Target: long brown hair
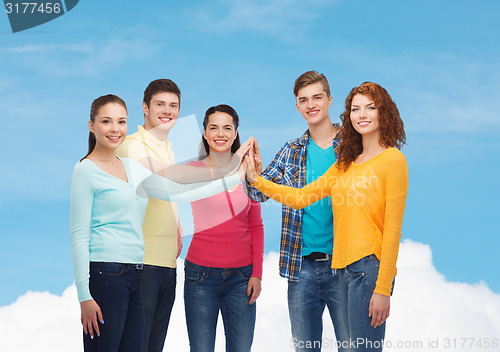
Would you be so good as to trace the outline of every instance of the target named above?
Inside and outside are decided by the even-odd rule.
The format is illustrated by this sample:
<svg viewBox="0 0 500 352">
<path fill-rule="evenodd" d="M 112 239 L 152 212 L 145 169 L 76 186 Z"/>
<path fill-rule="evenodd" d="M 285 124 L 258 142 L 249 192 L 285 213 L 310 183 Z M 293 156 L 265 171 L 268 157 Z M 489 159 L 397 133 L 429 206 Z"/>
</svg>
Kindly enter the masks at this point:
<svg viewBox="0 0 500 352">
<path fill-rule="evenodd" d="M 99 111 L 99 109 L 107 104 L 112 103 L 118 104 L 122 106 L 127 110 L 126 103 L 119 97 L 115 95 L 110 94 L 101 96 L 94 100 L 91 105 L 90 114 L 90 121 L 95 122 L 95 118 Z M 88 153 L 79 161 L 81 161 L 90 155 L 94 149 L 96 144 L 96 139 L 94 133 L 90 132 L 89 131 L 88 148 Z"/>
<path fill-rule="evenodd" d="M 338 136 L 342 140 L 336 150 L 338 163 L 336 167 L 347 170 L 349 166 L 363 150 L 362 141 L 362 137 L 354 128 L 350 119 L 352 99 L 358 94 L 367 96 L 374 101 L 375 105 L 379 112 L 380 134 L 379 144 L 386 147 L 395 147 L 399 149 L 406 143 L 406 137 L 404 129 L 404 125 L 396 105 L 392 98 L 386 90 L 378 84 L 370 82 L 364 82 L 358 87 L 353 88 L 345 100 L 345 110 L 340 116 L 342 122 L 342 126 Z"/>
</svg>

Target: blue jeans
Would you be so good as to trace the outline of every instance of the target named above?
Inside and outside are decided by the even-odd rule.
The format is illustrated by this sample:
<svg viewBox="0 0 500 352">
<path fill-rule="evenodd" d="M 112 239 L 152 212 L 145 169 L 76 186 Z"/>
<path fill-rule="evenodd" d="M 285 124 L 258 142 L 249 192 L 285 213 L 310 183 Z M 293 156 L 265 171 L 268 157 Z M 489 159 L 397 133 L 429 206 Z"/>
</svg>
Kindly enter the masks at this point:
<svg viewBox="0 0 500 352">
<path fill-rule="evenodd" d="M 246 352 L 250 351 L 253 340 L 256 312 L 256 304 L 248 305 L 251 296 L 247 296 L 247 286 L 253 270 L 252 265 L 236 268 L 216 268 L 200 266 L 185 260 L 185 275 L 184 298 L 186 319 L 191 352 L 214 352 L 216 328 L 219 311 L 221 311 L 226 339 L 226 352 Z"/>
<path fill-rule="evenodd" d="M 351 264 L 344 268 L 335 270 L 340 280 L 342 296 L 341 305 L 347 307 L 348 312 L 347 317 L 349 328 L 349 336 L 351 343 L 352 350 L 357 352 L 366 351 L 382 351 L 382 346 L 385 335 L 385 321 L 381 326 L 374 328 L 370 325 L 372 320 L 369 316 L 369 304 L 376 284 L 379 267 L 379 261 L 376 256 L 372 254 L 361 259 Z"/>
<path fill-rule="evenodd" d="M 145 322 L 145 330 L 142 352 L 161 352 L 163 349 L 168 327 L 171 313 L 175 298 L 176 278 L 176 268 L 165 267 L 149 265 L 144 265 L 142 276 L 142 289 L 144 302 Z"/>
<path fill-rule="evenodd" d="M 341 341 L 348 341 L 347 311 L 347 307 L 341 303 L 339 280 L 338 276 L 332 273 L 331 264 L 331 260 L 316 261 L 304 259 L 302 265 L 298 282 L 288 281 L 288 304 L 292 335 L 292 345 L 297 352 L 301 351 L 314 352 L 321 351 L 323 324 L 323 313 L 326 305 L 327 306 L 332 320 L 338 345 Z M 349 348 L 340 348 L 339 351 L 349 351 Z"/>
<path fill-rule="evenodd" d="M 90 277 L 89 286 L 92 297 L 100 307 L 104 320 L 104 324 L 99 323 L 100 336 L 94 335 L 94 340 L 88 335 L 84 335 L 84 352 L 91 352 L 141 351 L 144 329 L 144 311 L 141 286 L 141 278 L 142 264 L 127 264 L 108 262 L 90 262 Z"/>
</svg>

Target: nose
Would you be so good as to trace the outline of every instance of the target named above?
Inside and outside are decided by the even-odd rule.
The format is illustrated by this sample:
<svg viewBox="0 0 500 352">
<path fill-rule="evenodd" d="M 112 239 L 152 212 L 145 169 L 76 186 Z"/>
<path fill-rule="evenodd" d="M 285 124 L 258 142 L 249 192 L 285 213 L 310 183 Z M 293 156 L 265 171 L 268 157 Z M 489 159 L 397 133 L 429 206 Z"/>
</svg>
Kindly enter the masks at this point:
<svg viewBox="0 0 500 352">
<path fill-rule="evenodd" d="M 308 99 L 307 102 L 307 107 L 310 109 L 314 108 L 316 104 L 315 103 L 314 99 Z"/>
<path fill-rule="evenodd" d="M 367 110 L 364 108 L 360 108 L 359 113 L 359 117 L 360 119 L 364 119 L 367 118 Z"/>
<path fill-rule="evenodd" d="M 116 122 L 115 122 L 111 124 L 111 131 L 114 132 L 118 131 L 119 129 L 119 124 Z"/>
</svg>

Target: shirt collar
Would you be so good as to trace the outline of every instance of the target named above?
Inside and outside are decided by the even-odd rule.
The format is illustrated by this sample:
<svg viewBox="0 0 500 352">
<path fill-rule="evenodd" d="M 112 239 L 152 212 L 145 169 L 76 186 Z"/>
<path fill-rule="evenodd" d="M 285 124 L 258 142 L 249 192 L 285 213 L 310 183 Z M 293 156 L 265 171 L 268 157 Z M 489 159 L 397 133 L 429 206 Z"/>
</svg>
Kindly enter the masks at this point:
<svg viewBox="0 0 500 352">
<path fill-rule="evenodd" d="M 304 132 L 304 133 L 298 140 L 298 144 L 302 146 L 308 145 L 310 134 L 309 129 Z M 336 123 L 332 123 L 332 124 L 335 128 L 339 128 L 340 126 L 340 124 Z M 333 137 L 334 142 L 337 138 L 337 134 Z"/>
<path fill-rule="evenodd" d="M 166 143 L 167 148 L 171 148 L 172 142 L 168 141 L 164 142 L 155 137 L 155 136 L 148 131 L 142 126 L 140 125 L 139 124 L 137 130 L 139 135 L 143 138 L 144 142 L 149 145 L 156 146 Z"/>
</svg>

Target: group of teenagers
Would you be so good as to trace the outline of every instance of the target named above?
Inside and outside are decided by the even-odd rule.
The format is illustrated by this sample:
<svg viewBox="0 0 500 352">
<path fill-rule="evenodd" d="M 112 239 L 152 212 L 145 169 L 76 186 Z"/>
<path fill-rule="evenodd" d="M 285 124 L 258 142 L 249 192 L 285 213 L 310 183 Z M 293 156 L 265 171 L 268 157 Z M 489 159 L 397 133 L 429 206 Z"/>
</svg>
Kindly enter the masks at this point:
<svg viewBox="0 0 500 352">
<path fill-rule="evenodd" d="M 297 77 L 293 89 L 297 109 L 309 127 L 300 137 L 285 143 L 268 166 L 263 170 L 259 146 L 252 136 L 242 145 L 238 137 L 239 115 L 228 105 L 212 106 L 206 111 L 203 122 L 203 157 L 184 165 L 176 164 L 169 137 L 180 113 L 181 92 L 169 78 L 152 81 L 145 90 L 143 102 L 144 124 L 127 137 L 127 106 L 121 98 L 110 94 L 94 99 L 90 111 L 88 153 L 75 166 L 72 179 L 70 217 L 74 275 L 81 311 L 84 351 L 107 351 L 158 352 L 163 350 L 176 290 L 176 262 L 182 248 L 182 227 L 178 218 L 177 202 L 191 202 L 195 231 L 184 262 L 184 306 L 191 352 L 214 351 L 218 314 L 222 314 L 227 352 L 251 351 L 256 319 L 256 303 L 261 291 L 264 237 L 260 203 L 271 198 L 283 204 L 279 274 L 288 280 L 288 307 L 294 351 L 321 351 L 324 309 L 328 307 L 339 351 L 382 351 L 394 280 L 408 183 L 406 159 L 399 150 L 405 142 L 404 126 L 395 103 L 387 91 L 377 83 L 365 82 L 352 89 L 346 99 L 340 124 L 332 123 L 329 114 L 332 98 L 326 76 L 315 71 L 308 71 Z"/>
</svg>

